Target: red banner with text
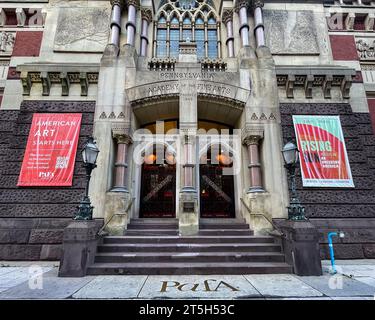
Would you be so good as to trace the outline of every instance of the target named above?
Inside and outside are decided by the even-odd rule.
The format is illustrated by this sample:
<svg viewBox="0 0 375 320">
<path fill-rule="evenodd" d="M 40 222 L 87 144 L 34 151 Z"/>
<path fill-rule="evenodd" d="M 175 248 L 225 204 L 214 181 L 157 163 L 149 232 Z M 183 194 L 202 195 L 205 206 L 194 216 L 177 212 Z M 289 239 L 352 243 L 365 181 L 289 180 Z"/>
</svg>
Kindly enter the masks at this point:
<svg viewBox="0 0 375 320">
<path fill-rule="evenodd" d="M 34 114 L 25 152 L 17 186 L 72 186 L 73 173 L 80 130 L 82 114 Z"/>
</svg>

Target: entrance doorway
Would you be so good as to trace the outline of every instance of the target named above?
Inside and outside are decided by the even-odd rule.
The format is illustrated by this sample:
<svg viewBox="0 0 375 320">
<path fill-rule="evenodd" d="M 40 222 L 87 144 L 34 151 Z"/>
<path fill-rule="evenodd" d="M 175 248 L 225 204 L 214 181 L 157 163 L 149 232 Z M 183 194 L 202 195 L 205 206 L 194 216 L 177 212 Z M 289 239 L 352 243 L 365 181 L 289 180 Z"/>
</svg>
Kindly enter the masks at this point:
<svg viewBox="0 0 375 320">
<path fill-rule="evenodd" d="M 234 179 L 233 175 L 222 174 L 225 168 L 230 168 L 231 166 L 229 155 L 221 152 L 220 146 L 213 148 L 209 148 L 207 152 L 206 158 L 200 165 L 200 212 L 201 218 L 235 218 L 234 187 Z"/>
<path fill-rule="evenodd" d="M 140 218 L 174 218 L 176 210 L 176 196 L 175 192 L 176 188 L 176 166 L 166 159 L 158 160 L 155 152 L 145 157 L 145 163 L 142 165 L 140 203 L 140 212 L 139 214 Z"/>
</svg>

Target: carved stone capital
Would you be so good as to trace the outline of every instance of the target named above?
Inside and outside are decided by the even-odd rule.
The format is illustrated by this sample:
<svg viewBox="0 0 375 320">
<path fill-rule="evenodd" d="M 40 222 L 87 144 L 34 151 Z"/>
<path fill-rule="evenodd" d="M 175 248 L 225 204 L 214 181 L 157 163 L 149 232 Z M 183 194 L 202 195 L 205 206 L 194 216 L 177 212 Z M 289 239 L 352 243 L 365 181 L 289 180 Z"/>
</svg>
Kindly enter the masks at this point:
<svg viewBox="0 0 375 320">
<path fill-rule="evenodd" d="M 117 142 L 117 144 L 131 144 L 133 141 L 130 135 L 118 133 L 114 133 L 113 136 L 114 140 L 115 138 Z"/>
<path fill-rule="evenodd" d="M 259 7 L 262 8 L 264 7 L 264 0 L 253 0 L 253 7 L 254 9 Z"/>
<path fill-rule="evenodd" d="M 224 24 L 226 24 L 230 21 L 233 21 L 233 10 L 231 9 L 225 9 L 222 15 L 222 20 Z"/>
<path fill-rule="evenodd" d="M 130 123 L 124 122 L 113 122 L 111 126 L 112 128 L 112 137 L 117 140 L 117 143 L 123 143 L 127 144 L 132 143 L 132 139 L 130 133 Z"/>
<path fill-rule="evenodd" d="M 125 0 L 110 0 L 110 2 L 112 6 L 112 7 L 116 5 L 120 6 L 120 7 L 122 10 L 125 6 Z"/>
<path fill-rule="evenodd" d="M 259 142 L 264 136 L 264 131 L 262 127 L 245 126 L 245 127 L 242 131 L 242 140 L 243 144 L 247 145 L 247 146 L 255 144 L 259 144 Z"/>
<path fill-rule="evenodd" d="M 263 138 L 262 136 L 258 135 L 247 135 L 243 140 L 243 144 L 247 146 L 254 145 L 259 145 L 260 140 L 264 139 Z"/>
<path fill-rule="evenodd" d="M 238 13 L 241 8 L 246 7 L 247 9 L 251 7 L 251 0 L 237 0 L 235 7 L 235 12 Z"/>
<path fill-rule="evenodd" d="M 126 0 L 126 5 L 128 6 L 132 5 L 137 9 L 141 8 L 140 7 L 140 0 Z"/>
<path fill-rule="evenodd" d="M 142 8 L 141 11 L 141 15 L 143 20 L 146 20 L 149 24 L 152 20 L 152 10 L 149 8 Z"/>
</svg>

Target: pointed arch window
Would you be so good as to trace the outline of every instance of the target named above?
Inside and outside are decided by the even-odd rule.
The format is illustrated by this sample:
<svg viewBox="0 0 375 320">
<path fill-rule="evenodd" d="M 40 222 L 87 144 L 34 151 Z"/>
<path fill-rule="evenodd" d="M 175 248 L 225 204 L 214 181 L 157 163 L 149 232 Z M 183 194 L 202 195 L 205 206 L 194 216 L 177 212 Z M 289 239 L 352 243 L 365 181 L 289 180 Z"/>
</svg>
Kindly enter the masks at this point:
<svg viewBox="0 0 375 320">
<path fill-rule="evenodd" d="M 179 41 L 195 41 L 197 46 L 197 53 L 198 59 L 209 58 L 218 58 L 219 46 L 218 36 L 219 26 L 217 22 L 217 15 L 212 1 L 208 0 L 165 0 L 160 6 L 158 14 L 160 17 L 155 24 L 156 32 L 154 33 L 156 36 L 154 50 L 154 56 L 159 57 L 170 57 L 177 58 L 179 54 Z"/>
</svg>

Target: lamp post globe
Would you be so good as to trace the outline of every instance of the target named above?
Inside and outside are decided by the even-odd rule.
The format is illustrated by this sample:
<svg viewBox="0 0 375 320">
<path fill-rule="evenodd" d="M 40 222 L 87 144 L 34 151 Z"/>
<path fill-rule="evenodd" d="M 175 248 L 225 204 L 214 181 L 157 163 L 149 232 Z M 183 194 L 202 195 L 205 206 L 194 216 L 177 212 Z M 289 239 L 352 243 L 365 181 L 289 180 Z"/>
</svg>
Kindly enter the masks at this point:
<svg viewBox="0 0 375 320">
<path fill-rule="evenodd" d="M 88 137 L 87 141 L 81 152 L 83 163 L 84 168 L 85 166 L 86 172 L 86 183 L 85 194 L 80 203 L 77 209 L 78 209 L 73 219 L 76 220 L 92 220 L 93 206 L 92 208 L 90 199 L 88 195 L 89 191 L 89 185 L 91 177 L 91 173 L 94 168 L 96 168 L 96 163 L 99 152 L 99 150 L 93 137 Z"/>
<path fill-rule="evenodd" d="M 291 189 L 291 194 L 290 205 L 287 207 L 288 211 L 288 219 L 295 221 L 306 221 L 307 219 L 305 216 L 305 208 L 301 204 L 297 194 L 296 185 L 296 172 L 297 164 L 299 160 L 299 151 L 295 143 L 289 141 L 283 146 L 282 153 L 284 161 L 284 166 L 287 170 L 290 179 Z"/>
</svg>

